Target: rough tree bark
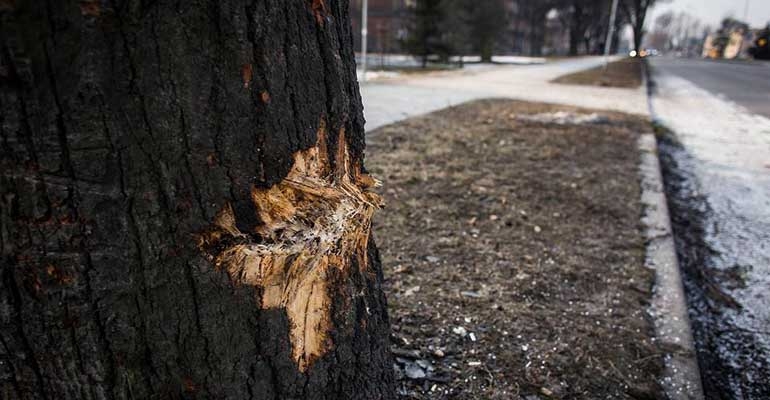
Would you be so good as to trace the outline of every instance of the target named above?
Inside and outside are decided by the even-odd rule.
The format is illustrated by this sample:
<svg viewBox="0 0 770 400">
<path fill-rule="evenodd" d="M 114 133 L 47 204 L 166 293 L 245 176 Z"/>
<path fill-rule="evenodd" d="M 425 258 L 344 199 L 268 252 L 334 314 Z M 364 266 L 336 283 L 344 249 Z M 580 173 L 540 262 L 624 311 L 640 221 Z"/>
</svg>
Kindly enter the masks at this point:
<svg viewBox="0 0 770 400">
<path fill-rule="evenodd" d="M 364 170 L 364 129 L 346 0 L 199 0 L 177 1 L 102 0 L 58 1 L 0 0 L 0 247 L 2 258 L 0 286 L 0 398 L 24 399 L 273 398 L 376 399 L 394 397 L 388 346 L 388 326 L 378 253 L 370 237 L 370 217 L 380 201 L 369 189 L 375 182 Z"/>
</svg>

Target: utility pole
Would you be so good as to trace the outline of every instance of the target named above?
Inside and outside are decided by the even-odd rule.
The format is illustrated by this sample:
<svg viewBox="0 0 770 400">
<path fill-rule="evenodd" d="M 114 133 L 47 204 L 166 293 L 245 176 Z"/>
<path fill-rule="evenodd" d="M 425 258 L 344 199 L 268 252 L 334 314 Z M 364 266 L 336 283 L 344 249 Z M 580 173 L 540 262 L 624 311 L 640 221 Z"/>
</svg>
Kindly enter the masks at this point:
<svg viewBox="0 0 770 400">
<path fill-rule="evenodd" d="M 616 11 L 617 13 L 618 0 L 613 0 L 612 5 L 610 16 L 609 25 L 606 39 L 605 43 L 604 56 L 604 70 L 606 71 L 608 67 L 609 59 L 609 55 L 614 34 L 615 29 Z"/>
<path fill-rule="evenodd" d="M 361 52 L 362 56 L 362 81 L 366 82 L 367 62 L 368 22 L 368 0 L 362 0 L 362 26 L 361 30 L 362 46 Z"/>
<path fill-rule="evenodd" d="M 746 0 L 745 2 L 744 13 L 744 23 L 745 21 L 748 25 L 748 16 L 750 0 Z"/>
</svg>

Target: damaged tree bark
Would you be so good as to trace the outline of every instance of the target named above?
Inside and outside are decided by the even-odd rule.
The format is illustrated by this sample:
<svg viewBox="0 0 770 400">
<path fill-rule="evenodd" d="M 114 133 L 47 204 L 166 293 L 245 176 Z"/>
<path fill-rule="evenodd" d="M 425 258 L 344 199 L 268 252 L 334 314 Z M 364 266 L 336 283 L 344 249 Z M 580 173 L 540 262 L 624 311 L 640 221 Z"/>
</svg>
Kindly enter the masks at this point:
<svg viewBox="0 0 770 400">
<path fill-rule="evenodd" d="M 2 265 L 0 280 L 0 398 L 37 399 L 249 398 L 392 399 L 393 381 L 388 345 L 388 325 L 378 252 L 371 239 L 371 217 L 381 201 L 370 189 L 376 182 L 364 171 L 364 129 L 346 0 L 73 1 L 0 0 L 0 246 Z"/>
</svg>

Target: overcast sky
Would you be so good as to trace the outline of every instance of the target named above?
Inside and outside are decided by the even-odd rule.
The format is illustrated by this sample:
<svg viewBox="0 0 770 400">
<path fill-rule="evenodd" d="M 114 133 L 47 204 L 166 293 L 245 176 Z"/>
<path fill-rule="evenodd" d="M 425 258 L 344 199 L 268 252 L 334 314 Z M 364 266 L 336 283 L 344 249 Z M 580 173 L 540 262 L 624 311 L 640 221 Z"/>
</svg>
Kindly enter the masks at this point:
<svg viewBox="0 0 770 400">
<path fill-rule="evenodd" d="M 739 19 L 743 20 L 746 0 L 675 0 L 663 1 L 659 0 L 660 4 L 655 7 L 646 22 L 651 27 L 656 17 L 661 14 L 667 11 L 672 10 L 676 12 L 685 11 L 690 14 L 699 18 L 702 22 L 715 28 L 725 16 L 731 15 Z M 763 27 L 770 21 L 770 0 L 749 0 L 748 19 L 749 24 L 754 28 Z"/>
</svg>

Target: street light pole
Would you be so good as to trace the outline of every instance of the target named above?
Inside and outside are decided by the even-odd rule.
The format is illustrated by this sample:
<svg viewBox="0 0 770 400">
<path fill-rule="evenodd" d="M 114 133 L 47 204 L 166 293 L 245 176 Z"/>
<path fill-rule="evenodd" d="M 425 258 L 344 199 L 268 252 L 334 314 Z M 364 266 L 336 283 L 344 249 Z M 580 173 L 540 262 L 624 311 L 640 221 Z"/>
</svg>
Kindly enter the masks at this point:
<svg viewBox="0 0 770 400">
<path fill-rule="evenodd" d="M 748 16 L 749 6 L 750 0 L 746 0 L 745 2 L 744 13 L 744 22 L 748 23 Z"/>
<path fill-rule="evenodd" d="M 615 24 L 618 2 L 618 0 L 613 0 L 607 36 L 606 38 L 604 52 L 604 70 L 606 70 L 608 66 L 609 60 L 609 55 L 611 47 L 612 39 L 615 29 Z"/>
<path fill-rule="evenodd" d="M 368 22 L 368 0 L 362 0 L 362 26 L 361 30 L 362 46 L 361 52 L 362 56 L 362 81 L 366 82 L 367 62 Z"/>
</svg>

